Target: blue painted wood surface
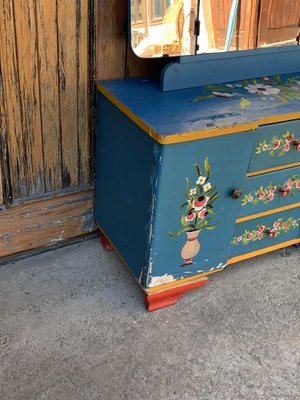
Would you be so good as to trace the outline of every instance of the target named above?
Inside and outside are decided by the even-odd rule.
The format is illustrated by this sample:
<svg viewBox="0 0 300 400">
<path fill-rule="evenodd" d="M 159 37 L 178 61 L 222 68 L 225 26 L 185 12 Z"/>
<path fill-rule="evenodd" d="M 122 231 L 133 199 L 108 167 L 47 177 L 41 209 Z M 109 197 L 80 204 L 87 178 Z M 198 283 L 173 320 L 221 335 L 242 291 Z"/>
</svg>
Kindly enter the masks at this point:
<svg viewBox="0 0 300 400">
<path fill-rule="evenodd" d="M 292 121 L 268 125 L 260 127 L 256 130 L 254 145 L 251 159 L 248 171 L 250 172 L 272 168 L 278 166 L 299 162 L 300 162 L 300 152 L 293 144 L 293 140 L 300 140 L 300 120 Z"/>
<path fill-rule="evenodd" d="M 295 203 L 300 202 L 300 167 L 293 168 L 290 168 L 280 171 L 273 172 L 247 178 L 245 180 L 241 187 L 243 194 L 239 202 L 240 206 L 238 214 L 239 217 L 260 213 L 272 209 L 286 206 Z M 280 192 L 280 188 L 284 188 L 288 190 L 288 194 L 285 198 L 282 192 Z"/>
<path fill-rule="evenodd" d="M 104 81 L 100 84 L 105 88 L 126 107 L 155 131 L 162 136 L 170 136 L 198 131 L 206 131 L 209 137 L 209 129 L 231 127 L 235 125 L 255 122 L 264 117 L 277 116 L 284 114 L 300 112 L 300 73 L 257 79 L 251 79 L 224 84 L 216 84 L 168 92 L 160 92 L 158 81 L 146 79 L 135 79 L 116 81 Z M 297 68 L 300 68 L 299 62 Z"/>
<path fill-rule="evenodd" d="M 236 215 L 238 211 L 239 200 L 233 200 L 231 196 L 231 190 L 243 184 L 248 163 L 249 153 L 253 144 L 253 137 L 246 132 L 219 138 L 213 138 L 202 141 L 189 142 L 165 146 L 161 146 L 160 171 L 155 192 L 155 202 L 151 244 L 149 248 L 146 287 L 153 285 L 160 282 L 159 278 L 164 276 L 178 279 L 208 271 L 225 266 L 228 258 L 228 252 L 235 224 Z M 174 232 L 181 228 L 181 217 L 186 208 L 178 209 L 186 200 L 186 179 L 188 177 L 190 189 L 195 187 L 198 176 L 195 167 L 195 163 L 199 163 L 202 174 L 206 176 L 203 166 L 203 162 L 207 156 L 211 170 L 210 177 L 206 182 L 214 185 L 220 196 L 213 204 L 215 215 L 211 215 L 211 224 L 217 224 L 216 228 L 211 230 L 202 229 L 199 234 L 200 252 L 194 257 L 191 265 L 181 266 L 185 263 L 181 255 L 181 251 L 187 240 L 187 235 L 185 231 L 176 237 L 171 237 L 169 233 Z M 235 158 L 231 157 L 234 152 Z"/>
<path fill-rule="evenodd" d="M 158 144 L 148 136 L 143 134 L 138 127 L 103 96 L 98 95 L 97 106 L 100 111 L 97 115 L 96 175 L 95 219 L 97 223 L 112 242 L 132 271 L 135 277 L 139 279 L 146 263 L 145 256 L 148 238 L 152 199 L 152 193 L 156 173 L 155 166 Z"/>
<path fill-rule="evenodd" d="M 299 238 L 300 232 L 300 207 L 293 209 L 247 221 L 237 224 L 234 234 L 230 251 L 230 257 L 232 257 L 275 245 L 297 238 Z M 274 232 L 267 234 L 265 230 L 269 229 Z M 261 236 L 258 235 L 260 231 Z"/>
<path fill-rule="evenodd" d="M 214 83 L 229 82 L 235 80 L 249 79 L 255 76 L 264 76 L 288 73 L 294 73 L 299 71 L 300 59 L 300 46 L 286 46 L 281 47 L 232 52 L 224 52 L 209 54 L 202 54 L 195 56 L 180 57 L 177 62 L 168 64 L 164 69 L 161 76 L 161 90 L 166 91 L 200 86 Z"/>
</svg>

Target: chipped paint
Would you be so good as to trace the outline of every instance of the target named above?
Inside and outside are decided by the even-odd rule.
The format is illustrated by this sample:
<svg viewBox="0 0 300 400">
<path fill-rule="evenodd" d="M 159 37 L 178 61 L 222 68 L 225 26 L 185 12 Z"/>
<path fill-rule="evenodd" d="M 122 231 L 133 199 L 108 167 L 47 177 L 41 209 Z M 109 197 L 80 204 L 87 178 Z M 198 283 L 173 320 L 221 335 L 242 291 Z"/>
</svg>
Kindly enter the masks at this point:
<svg viewBox="0 0 300 400">
<path fill-rule="evenodd" d="M 152 277 L 150 282 L 149 287 L 153 287 L 161 285 L 167 283 L 172 282 L 176 280 L 172 275 L 164 274 L 166 275 L 156 277 Z"/>
</svg>

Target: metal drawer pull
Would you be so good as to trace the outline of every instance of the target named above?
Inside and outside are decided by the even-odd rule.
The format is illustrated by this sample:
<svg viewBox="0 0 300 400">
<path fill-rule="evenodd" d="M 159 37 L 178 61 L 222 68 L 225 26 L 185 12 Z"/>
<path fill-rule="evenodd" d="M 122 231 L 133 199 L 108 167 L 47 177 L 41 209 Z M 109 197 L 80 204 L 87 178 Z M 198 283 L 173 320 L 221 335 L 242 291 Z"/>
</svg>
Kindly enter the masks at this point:
<svg viewBox="0 0 300 400">
<path fill-rule="evenodd" d="M 238 199 L 242 196 L 243 192 L 241 189 L 233 189 L 231 193 L 231 197 L 234 199 Z"/>
</svg>

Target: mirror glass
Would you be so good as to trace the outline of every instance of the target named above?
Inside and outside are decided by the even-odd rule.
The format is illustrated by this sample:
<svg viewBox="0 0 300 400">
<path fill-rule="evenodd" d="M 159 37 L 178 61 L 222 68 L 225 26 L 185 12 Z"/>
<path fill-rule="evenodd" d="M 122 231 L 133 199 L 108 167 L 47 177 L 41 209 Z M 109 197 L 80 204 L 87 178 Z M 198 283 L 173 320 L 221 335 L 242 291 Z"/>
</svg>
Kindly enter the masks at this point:
<svg viewBox="0 0 300 400">
<path fill-rule="evenodd" d="M 140 57 L 147 58 L 186 55 L 194 55 L 196 50 L 195 21 L 198 11 L 198 0 L 131 0 L 130 6 L 131 18 L 131 43 L 133 51 Z"/>
<path fill-rule="evenodd" d="M 191 55 L 203 53 L 211 53 L 228 51 L 247 50 L 258 48 L 293 45 L 299 44 L 300 38 L 300 0 L 152 0 L 130 0 L 131 14 L 131 42 L 133 50 L 138 56 L 147 58 L 168 56 Z M 195 24 L 199 19 L 199 35 L 195 36 Z"/>
<path fill-rule="evenodd" d="M 209 52 L 232 51 L 278 46 L 295 45 L 299 43 L 299 36 L 300 0 L 202 0 L 199 8 L 200 30 L 200 34 L 198 40 L 198 53 Z"/>
</svg>

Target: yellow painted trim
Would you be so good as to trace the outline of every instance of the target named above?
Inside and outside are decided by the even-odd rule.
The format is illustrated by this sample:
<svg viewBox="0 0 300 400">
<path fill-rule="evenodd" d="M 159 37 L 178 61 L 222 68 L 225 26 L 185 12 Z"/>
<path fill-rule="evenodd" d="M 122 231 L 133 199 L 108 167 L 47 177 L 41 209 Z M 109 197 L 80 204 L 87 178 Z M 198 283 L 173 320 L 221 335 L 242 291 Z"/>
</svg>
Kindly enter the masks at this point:
<svg viewBox="0 0 300 400">
<path fill-rule="evenodd" d="M 228 260 L 227 264 L 230 265 L 234 263 L 242 261 L 260 255 L 280 249 L 284 247 L 290 246 L 294 244 L 300 243 L 300 238 L 298 238 L 285 242 L 259 250 L 250 252 L 239 256 L 234 257 Z"/>
<path fill-rule="evenodd" d="M 250 215 L 236 219 L 236 223 L 241 223 L 250 220 L 258 218 L 265 216 L 270 215 L 288 210 L 300 207 L 300 202 L 299 202 L 297 203 L 296 203 L 281 207 L 269 210 L 261 213 L 255 214 Z"/>
<path fill-rule="evenodd" d="M 223 128 L 216 128 L 205 130 L 184 133 L 167 136 L 163 136 L 159 134 L 133 112 L 98 82 L 97 83 L 97 89 L 118 108 L 141 128 L 146 133 L 160 144 L 171 144 L 185 142 L 200 139 L 208 138 L 241 132 L 243 132 L 257 129 L 261 125 L 287 121 L 300 118 L 300 112 L 293 113 L 276 116 L 265 117 L 257 121 Z"/>
<path fill-rule="evenodd" d="M 148 288 L 144 288 L 144 292 L 149 293 L 160 292 L 174 287 L 181 286 L 186 283 L 191 283 L 194 281 L 198 281 L 199 279 L 221 271 L 226 267 L 224 266 L 223 268 L 219 268 L 212 271 L 205 272 L 200 274 L 189 277 L 166 283 L 167 284 L 159 285 L 154 287 Z"/>
<path fill-rule="evenodd" d="M 249 177 L 263 174 L 276 171 L 285 169 L 295 167 L 300 166 L 300 162 L 296 162 L 296 163 L 287 164 L 271 168 L 257 171 L 247 173 L 246 176 Z"/>
</svg>

